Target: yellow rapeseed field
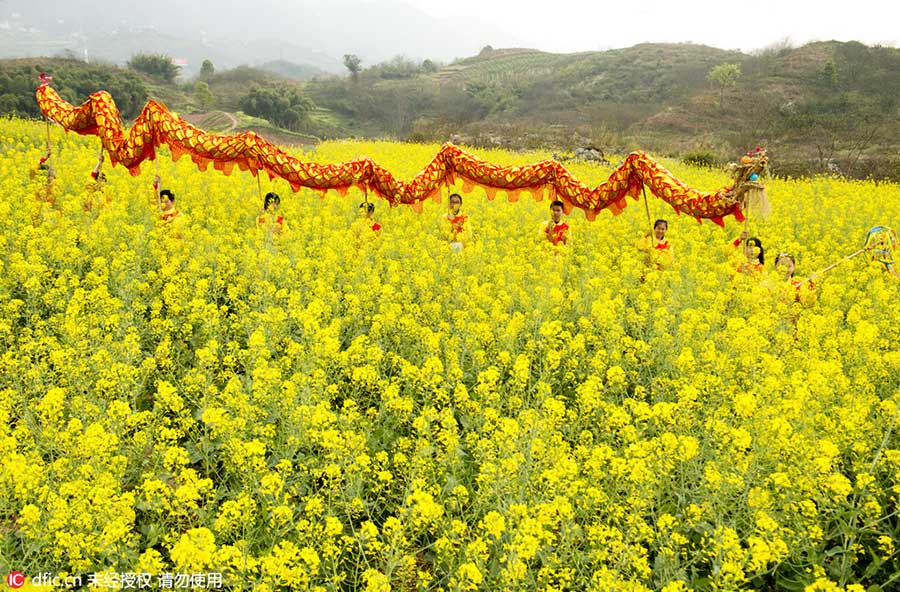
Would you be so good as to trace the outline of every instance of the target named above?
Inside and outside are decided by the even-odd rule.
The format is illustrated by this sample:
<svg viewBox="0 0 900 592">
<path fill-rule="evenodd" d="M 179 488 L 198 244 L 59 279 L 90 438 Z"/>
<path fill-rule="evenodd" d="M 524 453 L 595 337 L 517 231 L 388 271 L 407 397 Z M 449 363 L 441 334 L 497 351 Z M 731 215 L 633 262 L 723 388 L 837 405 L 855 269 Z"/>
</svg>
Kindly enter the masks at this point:
<svg viewBox="0 0 900 592">
<path fill-rule="evenodd" d="M 796 255 L 798 276 L 809 274 L 862 247 L 869 227 L 900 224 L 900 187 L 827 178 L 767 182 L 773 213 L 749 227 L 764 242 L 767 271 L 760 277 L 735 276 L 738 222 L 698 224 L 651 197 L 652 216 L 667 218 L 675 262 L 665 270 L 648 269 L 634 242 L 649 230 L 643 203 L 588 223 L 579 211 L 569 216 L 572 241 L 555 251 L 541 237 L 549 202 L 486 200 L 482 189 L 463 195 L 472 233 L 461 254 L 451 253 L 438 224 L 447 204 L 427 203 L 422 214 L 376 201 L 380 237 L 361 237 L 352 229 L 362 193 L 318 195 L 264 179 L 260 189 L 280 193 L 287 226 L 281 234 L 258 228 L 259 190 L 251 174 L 199 173 L 188 160 L 159 162 L 163 185 L 175 191 L 182 218 L 160 225 L 150 189 L 156 164 L 146 163 L 139 177 L 105 166 L 110 183 L 98 194 L 87 189 L 99 141 L 53 130 L 55 186 L 48 202 L 41 173 L 31 176 L 44 149 L 45 127 L 37 122 L 3 120 L 0 133 L 0 560 L 1 574 L 221 573 L 225 587 L 237 590 L 809 590 L 886 591 L 900 586 L 900 424 L 900 283 L 861 256 L 816 279 L 817 302 L 796 303 L 787 283 L 771 270 L 778 251 Z M 324 163 L 370 156 L 401 178 L 410 179 L 431 159 L 438 146 L 372 142 L 327 142 L 302 157 Z M 728 184 L 727 174 L 662 162 L 692 187 L 709 190 Z M 526 164 L 549 156 L 476 150 L 477 155 L 502 164 Z M 607 178 L 612 168 L 574 163 L 569 169 L 591 186 Z"/>
</svg>

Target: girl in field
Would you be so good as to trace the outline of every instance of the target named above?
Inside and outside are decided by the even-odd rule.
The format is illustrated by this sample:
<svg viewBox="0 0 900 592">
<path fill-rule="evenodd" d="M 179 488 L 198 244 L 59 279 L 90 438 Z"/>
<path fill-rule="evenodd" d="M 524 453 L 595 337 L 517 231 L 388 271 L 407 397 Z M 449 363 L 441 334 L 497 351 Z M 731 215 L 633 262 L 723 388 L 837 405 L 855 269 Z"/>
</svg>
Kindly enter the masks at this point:
<svg viewBox="0 0 900 592">
<path fill-rule="evenodd" d="M 104 153 L 101 151 L 97 162 L 90 174 L 92 180 L 85 185 L 85 197 L 83 203 L 83 207 L 84 211 L 89 212 L 104 205 L 111 203 L 111 197 L 105 194 L 105 189 L 108 183 L 105 173 L 101 170 L 104 160 Z"/>
<path fill-rule="evenodd" d="M 452 252 L 457 253 L 462 251 L 464 243 L 470 239 L 470 227 L 469 216 L 461 213 L 462 196 L 455 193 L 450 195 L 449 200 L 449 210 L 441 219 L 441 230 L 443 238 L 449 241 Z"/>
<path fill-rule="evenodd" d="M 557 200 L 550 203 L 551 219 L 543 225 L 543 233 L 546 240 L 550 242 L 553 246 L 567 245 L 570 237 L 570 227 L 562 218 L 564 211 L 564 205 L 562 201 Z"/>
<path fill-rule="evenodd" d="M 280 205 L 280 196 L 274 192 L 270 192 L 265 195 L 263 207 L 257 219 L 258 227 L 271 233 L 277 235 L 281 234 L 286 228 L 286 220 L 277 212 Z"/>
<path fill-rule="evenodd" d="M 743 254 L 746 261 L 740 264 L 737 269 L 738 272 L 753 276 L 758 276 L 764 271 L 765 257 L 765 251 L 760 239 L 756 237 L 747 237 L 743 242 Z M 746 234 L 746 230 L 736 242 L 737 242 L 744 238 Z"/>
<path fill-rule="evenodd" d="M 782 274 L 782 278 L 790 288 L 794 301 L 806 307 L 810 307 L 814 305 L 817 299 L 815 282 L 816 277 L 815 273 L 807 279 L 797 279 L 795 276 L 796 265 L 794 256 L 789 253 L 781 253 L 776 257 L 775 264 L 775 269 Z"/>
<path fill-rule="evenodd" d="M 170 189 L 163 189 L 159 194 L 162 211 L 161 212 L 161 220 L 165 223 L 170 223 L 182 217 L 182 213 L 175 206 L 175 195 Z"/>
<path fill-rule="evenodd" d="M 36 180 L 43 181 L 43 185 L 38 188 L 35 192 L 35 197 L 40 201 L 49 203 L 51 206 L 55 206 L 55 197 L 54 186 L 56 178 L 56 171 L 50 159 L 51 153 L 49 148 L 41 158 L 37 167 L 31 170 L 30 174 L 31 180 Z"/>
<path fill-rule="evenodd" d="M 183 223 L 183 213 L 175 207 L 175 193 L 169 189 L 164 189 L 160 190 L 160 185 L 161 179 L 159 175 L 156 175 L 153 184 L 153 194 L 156 199 L 156 203 L 161 222 L 168 226 L 176 222 Z"/>
<path fill-rule="evenodd" d="M 90 212 L 112 202 L 112 198 L 105 194 L 105 188 L 108 182 L 105 173 L 96 170 L 91 173 L 92 180 L 85 185 L 84 200 L 83 198 L 82 207 L 85 212 Z"/>
<path fill-rule="evenodd" d="M 353 224 L 351 228 L 354 236 L 355 247 L 358 249 L 373 242 L 379 237 L 382 227 L 374 218 L 375 204 L 366 201 L 359 204 L 359 217 Z"/>
<path fill-rule="evenodd" d="M 55 170 L 52 163 L 48 162 L 43 158 L 37 168 L 31 170 L 31 179 L 37 183 L 34 191 L 35 203 L 31 216 L 32 222 L 34 226 L 39 226 L 46 217 L 45 208 L 49 206 L 51 212 L 56 212 L 57 217 L 62 215 L 62 210 L 57 207 L 55 187 L 56 175 Z"/>
<path fill-rule="evenodd" d="M 645 234 L 643 238 L 637 242 L 638 249 L 645 252 L 646 256 L 646 264 L 655 268 L 661 270 L 671 265 L 673 261 L 673 254 L 671 245 L 666 236 L 668 228 L 668 222 L 663 219 L 659 219 L 654 222 L 653 234 Z"/>
</svg>

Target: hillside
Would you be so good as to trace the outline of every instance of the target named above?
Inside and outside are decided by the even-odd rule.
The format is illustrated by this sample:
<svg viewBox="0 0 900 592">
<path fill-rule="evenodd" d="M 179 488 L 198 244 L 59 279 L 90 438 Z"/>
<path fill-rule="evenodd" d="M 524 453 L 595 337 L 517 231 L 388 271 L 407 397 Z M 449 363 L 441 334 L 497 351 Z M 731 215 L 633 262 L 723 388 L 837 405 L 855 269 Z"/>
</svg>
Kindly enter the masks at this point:
<svg viewBox="0 0 900 592">
<path fill-rule="evenodd" d="M 401 79 L 374 66 L 361 74 L 357 82 L 316 81 L 306 86 L 316 103 L 340 113 L 363 134 L 387 133 L 396 137 L 435 140 L 458 134 L 471 143 L 521 148 L 550 145 L 565 148 L 592 143 L 619 150 L 641 148 L 677 154 L 703 150 L 710 159 L 725 159 L 761 143 L 770 148 L 790 172 L 800 173 L 838 169 L 853 176 L 900 177 L 900 164 L 894 155 L 900 147 L 900 49 L 823 41 L 799 47 L 773 47 L 753 55 L 690 44 L 643 44 L 624 49 L 561 55 L 526 49 L 484 49 L 478 56 L 458 61 L 432 72 L 420 71 Z M 711 69 L 724 64 L 735 64 L 741 70 L 733 86 L 718 86 L 706 78 Z"/>
<path fill-rule="evenodd" d="M 40 113 L 34 95 L 40 73 L 46 72 L 54 76 L 54 88 L 69 102 L 80 103 L 91 93 L 102 88 L 112 93 L 124 118 L 134 118 L 140 111 L 149 96 L 152 83 L 148 78 L 133 71 L 106 64 L 89 64 L 76 60 L 53 58 L 21 58 L 0 61 L 0 115 L 16 115 L 26 117 L 39 117 Z"/>
<path fill-rule="evenodd" d="M 272 94 L 268 113 L 253 113 L 285 127 L 276 117 L 287 108 L 303 109 L 290 126 L 293 131 L 320 137 L 384 137 L 420 141 L 447 141 L 519 149 L 541 147 L 568 150 L 592 144 L 614 152 L 642 149 L 674 155 L 692 153 L 711 163 L 724 161 L 756 145 L 765 145 L 779 164 L 776 172 L 793 175 L 836 170 L 853 177 L 900 178 L 900 49 L 866 46 L 858 43 L 820 42 L 798 47 L 774 47 L 751 55 L 692 44 L 643 44 L 624 49 L 558 55 L 529 49 L 483 49 L 478 55 L 445 65 L 396 58 L 361 70 L 356 79 L 321 75 L 305 81 L 290 79 L 315 72 L 286 62 L 272 62 L 264 68 L 243 67 L 219 71 L 208 79 L 212 104 L 202 105 L 191 82 L 166 85 L 130 71 L 94 64 L 87 66 L 71 60 L 16 60 L 0 62 L 0 111 L 11 112 L 9 105 L 28 106 L 40 67 L 54 72 L 66 98 L 76 102 L 98 87 L 112 91 L 127 118 L 139 104 L 141 91 L 184 113 L 247 111 L 244 100 L 253 87 Z M 717 85 L 707 77 L 714 68 L 729 64 L 740 68 L 732 85 Z"/>
<path fill-rule="evenodd" d="M 182 114 L 183 119 L 189 123 L 212 133 L 233 134 L 249 131 L 253 131 L 274 144 L 285 146 L 298 146 L 318 143 L 318 137 L 286 130 L 274 126 L 265 119 L 249 116 L 239 111 L 235 113 L 223 111 L 203 112 L 205 113 Z"/>
</svg>

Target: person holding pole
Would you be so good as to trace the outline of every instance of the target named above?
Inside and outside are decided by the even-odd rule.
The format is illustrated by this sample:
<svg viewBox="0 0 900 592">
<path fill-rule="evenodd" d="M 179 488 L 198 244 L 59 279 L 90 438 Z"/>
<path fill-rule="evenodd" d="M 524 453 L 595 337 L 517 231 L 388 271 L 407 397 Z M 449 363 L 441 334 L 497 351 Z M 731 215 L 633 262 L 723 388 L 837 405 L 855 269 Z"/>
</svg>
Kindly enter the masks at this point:
<svg viewBox="0 0 900 592">
<path fill-rule="evenodd" d="M 441 216 L 441 231 L 444 239 L 448 241 L 452 252 L 457 253 L 462 252 L 464 243 L 469 241 L 471 234 L 471 223 L 467 214 L 461 214 L 462 196 L 456 193 L 449 195 L 449 205 L 448 212 Z"/>
<path fill-rule="evenodd" d="M 108 182 L 106 175 L 101 169 L 104 161 L 104 155 L 102 147 L 96 164 L 90 173 L 91 181 L 85 185 L 85 196 L 82 204 L 84 211 L 89 212 L 95 208 L 111 202 L 111 198 L 105 194 L 104 190 Z"/>
<path fill-rule="evenodd" d="M 666 236 L 668 228 L 668 220 L 658 219 L 653 223 L 653 232 L 646 234 L 638 241 L 637 245 L 638 249 L 644 252 L 646 256 L 646 264 L 660 270 L 667 268 L 673 263 L 673 256 L 672 247 Z"/>
<path fill-rule="evenodd" d="M 257 224 L 259 228 L 271 234 L 280 235 L 286 228 L 286 222 L 284 218 L 278 211 L 280 204 L 280 197 L 277 193 L 269 192 L 265 196 L 263 202 L 263 207 L 257 218 Z"/>
<path fill-rule="evenodd" d="M 812 307 L 815 303 L 817 299 L 816 287 L 814 281 L 817 277 L 817 274 L 813 274 L 805 280 L 796 278 L 795 275 L 796 264 L 794 256 L 789 253 L 784 252 L 778 254 L 775 260 L 775 267 L 776 271 L 781 273 L 784 281 L 791 287 L 794 294 L 794 301 L 800 304 L 806 308 Z"/>
<path fill-rule="evenodd" d="M 375 242 L 381 234 L 382 226 L 374 218 L 375 204 L 370 202 L 367 199 L 358 205 L 358 216 L 351 226 L 355 247 L 359 250 Z"/>
<path fill-rule="evenodd" d="M 564 205 L 562 201 L 556 200 L 550 204 L 551 219 L 543 225 L 543 233 L 545 238 L 554 246 L 567 245 L 570 237 L 570 228 L 567 222 L 563 221 Z"/>
<path fill-rule="evenodd" d="M 168 189 L 164 189 L 160 190 L 160 176 L 157 174 L 154 180 L 153 186 L 157 201 L 157 208 L 162 222 L 168 224 L 182 217 L 183 214 L 175 207 L 175 193 Z"/>
<path fill-rule="evenodd" d="M 743 255 L 745 260 L 737 266 L 737 272 L 752 276 L 759 276 L 764 271 L 765 257 L 765 250 L 760 239 L 756 237 L 747 237 L 746 229 L 737 240 L 733 243 L 737 249 L 743 245 Z"/>
</svg>

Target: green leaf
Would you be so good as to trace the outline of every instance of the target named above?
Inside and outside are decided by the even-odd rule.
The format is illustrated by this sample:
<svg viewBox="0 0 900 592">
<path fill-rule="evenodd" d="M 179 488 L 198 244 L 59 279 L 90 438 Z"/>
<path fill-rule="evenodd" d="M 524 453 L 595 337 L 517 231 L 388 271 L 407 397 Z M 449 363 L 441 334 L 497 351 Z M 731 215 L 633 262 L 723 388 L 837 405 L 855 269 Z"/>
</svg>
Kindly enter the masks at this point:
<svg viewBox="0 0 900 592">
<path fill-rule="evenodd" d="M 881 558 L 874 553 L 870 551 L 870 553 L 872 560 L 866 568 L 863 573 L 862 579 L 866 580 L 871 578 L 879 571 L 881 567 L 884 562 Z"/>
<path fill-rule="evenodd" d="M 801 575 L 795 573 L 793 577 L 780 572 L 775 573 L 776 588 L 779 590 L 784 590 L 790 592 L 801 591 L 805 590 L 807 583 Z"/>
</svg>

